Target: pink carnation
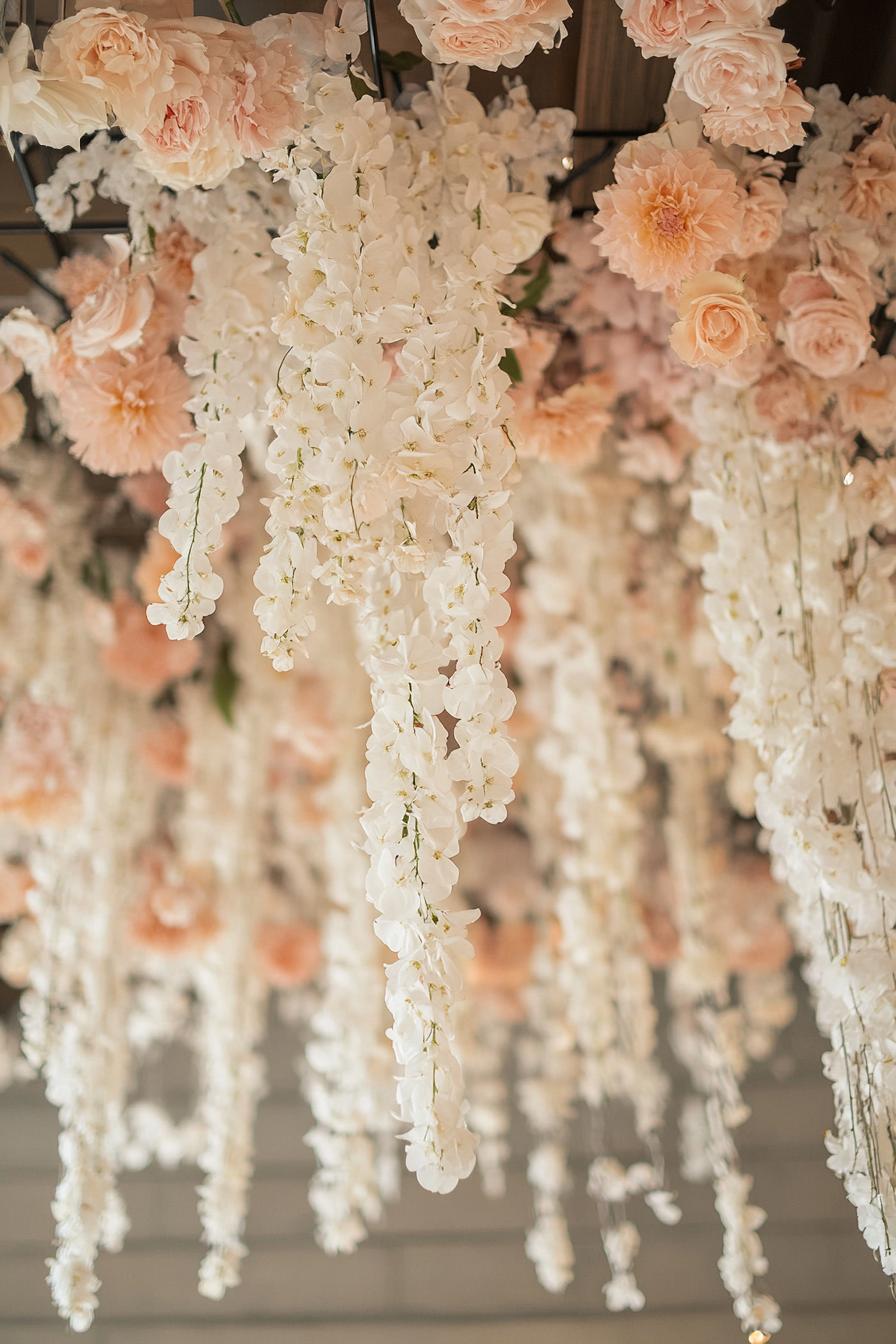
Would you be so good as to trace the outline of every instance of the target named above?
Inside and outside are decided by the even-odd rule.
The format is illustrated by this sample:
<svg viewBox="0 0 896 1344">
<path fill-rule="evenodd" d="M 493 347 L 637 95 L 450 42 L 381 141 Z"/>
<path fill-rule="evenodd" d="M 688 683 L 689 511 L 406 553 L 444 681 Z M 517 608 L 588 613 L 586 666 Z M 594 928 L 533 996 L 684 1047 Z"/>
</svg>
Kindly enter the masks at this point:
<svg viewBox="0 0 896 1344">
<path fill-rule="evenodd" d="M 320 940 L 317 928 L 297 920 L 287 922 L 269 922 L 258 925 L 255 937 L 255 952 L 260 973 L 270 986 L 280 988 L 291 988 L 311 980 L 317 972 L 320 961 Z"/>
<path fill-rule="evenodd" d="M 742 201 L 733 172 L 717 168 L 709 152 L 701 148 L 685 151 L 662 147 L 653 142 L 632 142 L 616 160 L 616 183 L 596 194 L 598 235 L 595 242 L 613 270 L 628 275 L 638 287 L 658 291 L 679 287 L 688 278 L 711 267 L 730 248 L 740 228 Z"/>
<path fill-rule="evenodd" d="M 171 682 L 188 675 L 196 669 L 200 655 L 199 646 L 189 641 L 169 641 L 165 628 L 149 624 L 142 606 L 124 592 L 118 592 L 113 599 L 114 639 L 102 650 L 102 663 L 111 680 L 127 689 L 149 696 L 155 696 Z"/>
<path fill-rule="evenodd" d="M 92 361 L 78 365 L 72 375 L 63 381 L 60 391 L 60 406 L 64 428 L 72 441 L 71 452 L 91 470 L 111 475 L 127 475 L 160 466 L 168 452 L 178 447 L 192 425 L 184 406 L 190 394 L 190 385 L 180 366 L 167 356 L 138 354 L 130 360 L 113 351 Z"/>
</svg>

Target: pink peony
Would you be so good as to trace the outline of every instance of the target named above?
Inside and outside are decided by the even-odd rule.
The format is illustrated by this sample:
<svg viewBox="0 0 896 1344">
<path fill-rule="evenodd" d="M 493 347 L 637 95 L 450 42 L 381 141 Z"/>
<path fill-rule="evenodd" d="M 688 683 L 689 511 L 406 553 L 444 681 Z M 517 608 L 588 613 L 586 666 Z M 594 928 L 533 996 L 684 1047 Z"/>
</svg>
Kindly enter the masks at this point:
<svg viewBox="0 0 896 1344">
<path fill-rule="evenodd" d="M 285 922 L 268 922 L 258 925 L 255 936 L 255 952 L 260 974 L 270 986 L 278 988 L 290 988 L 309 982 L 317 972 L 320 962 L 320 938 L 316 928 L 299 920 Z"/>
<path fill-rule="evenodd" d="M 723 108 L 713 107 L 706 110 L 702 117 L 704 132 L 709 139 L 720 142 L 724 146 L 739 145 L 754 151 L 775 154 L 805 142 L 806 130 L 803 123 L 812 116 L 812 106 L 806 101 L 793 81 L 788 81 L 783 90 L 766 104 L 751 107 Z"/>
<path fill-rule="evenodd" d="M 708 272 L 694 278 L 682 287 L 677 308 L 679 321 L 672 327 L 669 340 L 672 350 L 689 366 L 722 367 L 740 356 L 751 346 L 767 338 L 760 318 L 745 295 L 743 282 L 735 277 L 719 272 Z"/>
<path fill-rule="evenodd" d="M 129 690 L 152 697 L 162 691 L 168 684 L 193 672 L 200 658 L 199 646 L 189 641 L 170 641 L 163 627 L 148 624 L 143 607 L 127 594 L 120 591 L 114 597 L 112 606 L 115 630 L 114 639 L 101 650 L 103 667 L 111 680 Z"/>
<path fill-rule="evenodd" d="M 745 29 L 739 25 L 713 24 L 691 37 L 685 51 L 677 57 L 673 87 L 680 89 L 694 102 L 705 108 L 733 110 L 765 106 L 781 96 L 786 86 L 788 64 L 797 58 L 797 49 L 783 41 L 784 31 L 766 26 Z"/>
<path fill-rule="evenodd" d="M 188 782 L 190 773 L 187 753 L 189 738 L 186 728 L 171 714 L 160 713 L 156 716 L 152 725 L 141 734 L 137 741 L 137 752 L 144 765 L 162 782 L 172 786 L 181 787 Z"/>
<path fill-rule="evenodd" d="M 849 168 L 849 182 L 842 199 L 843 208 L 853 216 L 876 225 L 886 216 L 896 211 L 896 147 L 890 137 L 888 125 L 883 125 L 865 139 L 853 153 L 845 155 Z"/>
<path fill-rule="evenodd" d="M 522 457 L 533 457 L 575 468 L 596 460 L 600 453 L 603 436 L 611 422 L 614 391 L 608 380 L 600 375 L 592 375 L 561 392 L 537 402 L 531 409 L 521 408 L 513 420 L 513 438 Z"/>
<path fill-rule="evenodd" d="M 661 291 L 679 286 L 689 277 L 712 266 L 731 246 L 739 231 L 743 205 L 734 174 L 716 167 L 709 151 L 700 148 L 684 152 L 637 140 L 620 153 L 616 162 L 616 183 L 596 194 L 598 235 L 595 242 L 613 270 L 628 275 L 639 288 Z"/>
<path fill-rule="evenodd" d="M 160 466 L 167 453 L 178 447 L 192 426 L 184 406 L 190 394 L 189 382 L 179 365 L 166 355 L 137 355 L 130 360 L 113 351 L 78 367 L 60 388 L 60 408 L 64 429 L 72 441 L 71 452 L 91 470 L 111 475 L 127 475 Z"/>
<path fill-rule="evenodd" d="M 0 452 L 4 451 L 18 442 L 21 438 L 25 428 L 27 412 L 26 404 L 20 393 L 14 389 L 0 393 Z"/>
<path fill-rule="evenodd" d="M 30 828 L 67 824 L 77 816 L 79 797 L 79 779 L 70 744 L 69 714 L 61 708 L 23 698 L 18 700 L 7 710 L 0 735 L 0 813 Z"/>
<path fill-rule="evenodd" d="M 779 181 L 769 176 L 757 176 L 750 182 L 745 198 L 740 230 L 732 250 L 737 257 L 746 258 L 768 251 L 777 241 L 782 231 L 783 217 L 787 207 L 787 196 Z"/>
<path fill-rule="evenodd" d="M 837 399 L 842 421 L 847 429 L 860 431 L 873 446 L 882 449 L 896 438 L 896 357 L 888 355 L 882 357 L 872 349 L 858 369 L 837 385 Z"/>
<path fill-rule="evenodd" d="M 130 251 L 128 243 L 122 237 L 110 236 L 107 241 L 114 264 L 105 278 L 74 310 L 69 335 L 73 352 L 79 359 L 93 359 L 111 350 L 124 351 L 139 344 L 153 307 L 154 297 L 152 284 L 145 274 L 135 274 L 130 271 Z"/>
</svg>

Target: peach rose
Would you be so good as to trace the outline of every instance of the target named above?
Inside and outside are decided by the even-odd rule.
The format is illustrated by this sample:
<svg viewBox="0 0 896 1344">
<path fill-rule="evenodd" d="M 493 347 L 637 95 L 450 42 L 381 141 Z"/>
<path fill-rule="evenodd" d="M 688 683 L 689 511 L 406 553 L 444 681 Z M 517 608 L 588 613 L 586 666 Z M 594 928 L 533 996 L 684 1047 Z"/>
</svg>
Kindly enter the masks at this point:
<svg viewBox="0 0 896 1344">
<path fill-rule="evenodd" d="M 760 428 L 782 442 L 805 437 L 811 433 L 824 399 L 819 389 L 811 378 L 800 370 L 790 365 L 785 365 L 769 373 L 749 391 L 747 404 Z"/>
<path fill-rule="evenodd" d="M 24 431 L 27 411 L 26 404 L 20 393 L 13 389 L 0 394 L 0 451 L 4 451 L 19 441 Z"/>
<path fill-rule="evenodd" d="M 858 369 L 837 386 L 837 399 L 841 417 L 845 428 L 860 431 L 874 447 L 883 448 L 896 438 L 896 357 L 888 355 L 882 357 L 872 349 Z"/>
<path fill-rule="evenodd" d="M 130 257 L 128 243 L 121 237 L 109 236 L 106 240 L 115 263 L 107 278 L 80 303 L 73 313 L 70 331 L 71 346 L 76 356 L 82 359 L 93 359 L 111 350 L 124 351 L 140 343 L 144 329 L 152 311 L 154 298 L 152 284 L 146 275 L 132 274 L 127 269 Z"/>
<path fill-rule="evenodd" d="M 778 330 L 786 351 L 794 361 L 822 379 L 845 377 L 859 368 L 871 348 L 872 337 L 867 310 L 863 308 L 860 298 L 847 282 L 840 284 L 838 293 L 821 275 L 798 275 L 789 280 L 781 297 L 787 313 Z"/>
<path fill-rule="evenodd" d="M 320 961 L 320 938 L 316 928 L 295 919 L 289 922 L 268 922 L 258 925 L 255 936 L 255 952 L 260 973 L 269 985 L 278 988 L 289 988 L 306 983 L 316 975 Z"/>
<path fill-rule="evenodd" d="M 768 251 L 775 243 L 781 234 L 783 219 L 787 206 L 787 196 L 779 181 L 768 176 L 757 176 L 749 185 L 745 199 L 739 234 L 732 250 L 736 256 L 746 258 Z"/>
<path fill-rule="evenodd" d="M 115 8 L 88 8 L 52 26 L 44 43 L 41 60 L 42 73 L 83 82 L 102 90 L 118 116 L 122 111 L 130 122 L 147 115 L 151 99 L 171 86 L 171 57 L 146 27 L 143 15 L 127 13 Z"/>
<path fill-rule="evenodd" d="M 885 127 L 880 127 L 852 153 L 846 156 L 850 174 L 849 182 L 841 202 L 847 212 L 867 222 L 877 223 L 896 209 L 896 148 Z"/>
<path fill-rule="evenodd" d="M 743 282 L 735 277 L 719 272 L 709 272 L 698 276 L 682 287 L 677 308 L 679 320 L 670 331 L 670 346 L 683 362 L 693 367 L 701 366 L 720 367 L 729 363 L 757 342 L 767 338 L 760 318 L 745 295 Z"/>
<path fill-rule="evenodd" d="M 735 108 L 711 107 L 704 112 L 702 120 L 706 137 L 727 147 L 736 144 L 757 152 L 776 154 L 805 141 L 806 131 L 804 124 L 812 115 L 812 106 L 806 101 L 793 81 L 788 81 L 783 90 L 768 102 L 749 107 L 742 104 Z"/>
<path fill-rule="evenodd" d="M 464 21 L 445 13 L 436 21 L 431 34 L 431 39 L 439 60 L 445 63 L 459 63 L 493 71 L 508 63 L 508 57 L 534 44 L 528 40 L 531 26 L 527 15 L 505 20 L 490 19 L 477 22 Z"/>
<path fill-rule="evenodd" d="M 798 56 L 796 48 L 783 41 L 784 31 L 767 26 L 747 29 L 733 25 L 711 25 L 691 38 L 686 49 L 677 57 L 673 87 L 680 89 L 694 102 L 705 108 L 735 110 L 764 106 L 781 96 L 786 85 L 788 64 Z"/>
</svg>

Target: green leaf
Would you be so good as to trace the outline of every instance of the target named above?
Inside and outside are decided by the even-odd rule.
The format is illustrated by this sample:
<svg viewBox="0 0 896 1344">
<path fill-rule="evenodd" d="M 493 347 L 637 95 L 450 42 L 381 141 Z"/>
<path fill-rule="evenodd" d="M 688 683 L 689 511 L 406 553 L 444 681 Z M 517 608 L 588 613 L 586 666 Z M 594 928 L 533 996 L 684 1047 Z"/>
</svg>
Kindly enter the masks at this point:
<svg viewBox="0 0 896 1344">
<path fill-rule="evenodd" d="M 514 349 L 508 349 L 500 361 L 499 364 L 500 369 L 508 375 L 514 383 L 521 383 L 523 380 L 523 373 Z"/>
<path fill-rule="evenodd" d="M 420 54 L 409 51 L 402 51 L 395 53 L 381 51 L 380 58 L 382 67 L 397 73 L 403 73 L 421 64 L 423 59 Z"/>
<path fill-rule="evenodd" d="M 543 256 L 537 273 L 529 280 L 524 289 L 523 294 L 516 304 L 515 310 L 517 313 L 537 308 L 547 289 L 550 282 L 551 268 L 547 257 Z"/>
<path fill-rule="evenodd" d="M 111 584 L 105 558 L 101 550 L 95 548 L 90 555 L 85 559 L 81 567 L 81 579 L 85 586 L 106 601 L 111 600 Z"/>
<path fill-rule="evenodd" d="M 212 680 L 212 692 L 215 703 L 225 721 L 231 726 L 234 721 L 234 705 L 239 686 L 239 679 L 232 662 L 232 646 L 229 640 L 225 640 L 220 647 L 217 661 Z"/>
<path fill-rule="evenodd" d="M 366 96 L 370 96 L 375 92 L 374 87 L 353 70 L 349 70 L 349 79 L 351 87 L 356 99 L 360 99 Z"/>
</svg>

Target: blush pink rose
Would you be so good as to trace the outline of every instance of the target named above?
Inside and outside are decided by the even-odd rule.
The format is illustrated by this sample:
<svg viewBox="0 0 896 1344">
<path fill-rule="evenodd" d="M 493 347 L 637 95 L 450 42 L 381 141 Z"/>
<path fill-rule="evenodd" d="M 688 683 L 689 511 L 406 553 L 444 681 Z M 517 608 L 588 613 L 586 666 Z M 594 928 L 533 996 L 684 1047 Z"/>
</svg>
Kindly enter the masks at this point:
<svg viewBox="0 0 896 1344">
<path fill-rule="evenodd" d="M 863 296 L 847 282 L 839 285 L 837 290 L 823 276 L 800 274 L 789 279 L 781 297 L 786 314 L 778 330 L 789 357 L 821 379 L 844 377 L 859 368 L 871 348 L 872 338 L 867 308 L 863 306 Z"/>
<path fill-rule="evenodd" d="M 764 106 L 781 96 L 786 85 L 788 65 L 798 56 L 797 49 L 783 41 L 784 31 L 767 26 L 744 29 L 738 25 L 713 24 L 694 35 L 676 61 L 674 87 L 680 89 L 694 102 L 705 108 L 735 110 Z"/>
<path fill-rule="evenodd" d="M 510 64 L 513 56 L 521 58 L 535 43 L 531 22 L 525 15 L 503 20 L 490 19 L 474 22 L 462 20 L 445 13 L 437 20 L 430 35 L 437 57 L 441 62 L 473 65 L 486 70 L 497 70 L 500 66 Z"/>
<path fill-rule="evenodd" d="M 144 15 L 127 13 L 118 9 L 91 7 L 51 26 L 42 50 L 41 69 L 43 73 L 95 85 L 103 91 L 118 117 L 121 110 L 130 121 L 147 114 L 151 98 L 166 90 L 171 84 L 171 58 L 151 31 L 147 31 Z"/>
<path fill-rule="evenodd" d="M 847 212 L 864 221 L 875 224 L 896 210 L 896 148 L 886 127 L 881 127 L 870 136 L 852 153 L 845 156 L 849 169 L 849 182 L 841 200 Z"/>
<path fill-rule="evenodd" d="M 837 386 L 837 399 L 842 421 L 846 428 L 861 432 L 873 446 L 882 449 L 896 438 L 896 357 L 891 355 L 881 356 L 872 349 L 858 369 Z"/>
<path fill-rule="evenodd" d="M 768 251 L 777 241 L 781 234 L 783 219 L 787 206 L 787 196 L 779 181 L 768 176 L 758 176 L 748 185 L 740 229 L 733 251 L 736 256 L 746 258 Z"/>
<path fill-rule="evenodd" d="M 669 340 L 671 348 L 689 366 L 721 367 L 738 358 L 751 346 L 767 338 L 760 318 L 745 295 L 743 281 L 721 272 L 710 272 L 696 277 L 683 286 L 679 297 L 678 310 L 679 321 L 672 327 Z"/>
<path fill-rule="evenodd" d="M 82 301 L 74 311 L 69 334 L 72 348 L 78 359 L 93 359 L 110 350 L 123 351 L 139 344 L 153 307 L 154 297 L 153 286 L 145 274 L 133 274 L 129 269 L 130 257 L 128 243 L 120 237 L 110 236 L 107 241 L 115 263 L 107 278 Z"/>
<path fill-rule="evenodd" d="M 735 108 L 711 107 L 704 112 L 702 120 L 706 137 L 727 147 L 736 144 L 757 152 L 775 154 L 805 142 L 806 132 L 804 123 L 812 116 L 812 106 L 806 101 L 793 81 L 788 81 L 781 92 L 767 103 L 749 107 L 742 105 Z"/>
<path fill-rule="evenodd" d="M 767 373 L 747 394 L 747 405 L 754 420 L 760 429 L 782 442 L 810 437 L 825 398 L 820 387 L 809 375 L 788 363 Z"/>
</svg>

